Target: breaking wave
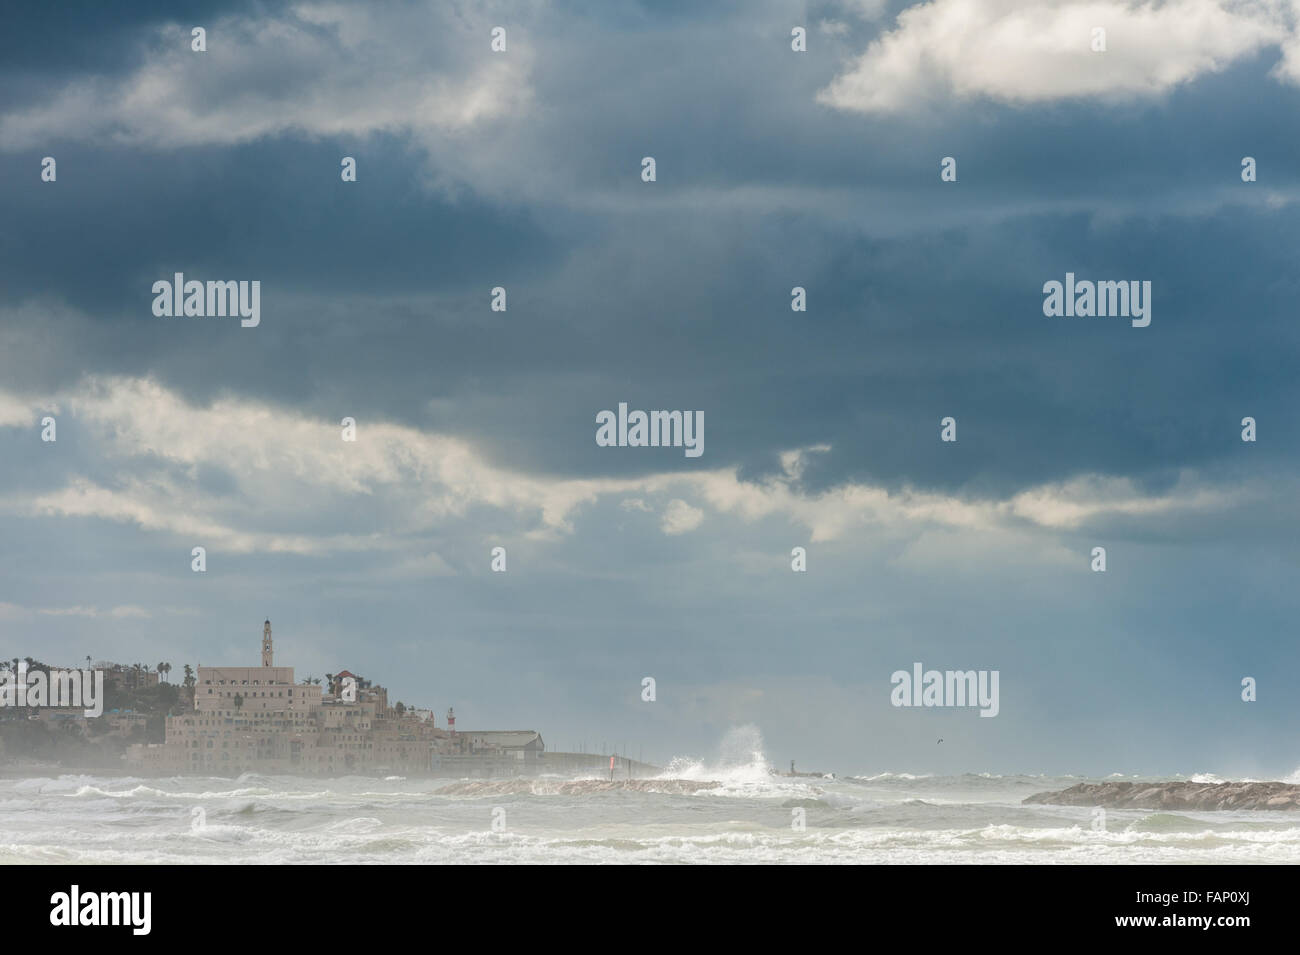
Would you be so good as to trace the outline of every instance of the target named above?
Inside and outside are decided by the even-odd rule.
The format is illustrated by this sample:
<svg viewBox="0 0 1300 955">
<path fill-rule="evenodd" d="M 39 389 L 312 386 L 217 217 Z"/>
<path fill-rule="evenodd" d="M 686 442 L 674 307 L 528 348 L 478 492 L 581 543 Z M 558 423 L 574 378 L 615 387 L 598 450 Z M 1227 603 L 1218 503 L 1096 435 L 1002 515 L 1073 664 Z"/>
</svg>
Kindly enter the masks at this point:
<svg viewBox="0 0 1300 955">
<path fill-rule="evenodd" d="M 659 777 L 652 779 L 631 780 L 522 778 L 491 780 L 464 780 L 448 784 L 437 789 L 434 794 L 442 796 L 489 796 L 523 794 L 554 796 L 578 796 L 609 792 L 638 792 L 662 794 L 691 794 L 720 786 L 717 781 L 677 779 Z"/>
</svg>

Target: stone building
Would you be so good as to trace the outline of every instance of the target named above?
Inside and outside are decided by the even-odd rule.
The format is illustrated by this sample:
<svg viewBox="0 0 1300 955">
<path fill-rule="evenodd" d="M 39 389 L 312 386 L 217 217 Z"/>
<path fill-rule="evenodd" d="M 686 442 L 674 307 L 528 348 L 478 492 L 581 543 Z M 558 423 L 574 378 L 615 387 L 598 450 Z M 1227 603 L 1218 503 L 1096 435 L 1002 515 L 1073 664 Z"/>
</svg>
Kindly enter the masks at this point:
<svg viewBox="0 0 1300 955">
<path fill-rule="evenodd" d="M 457 733 L 438 728 L 430 711 L 413 709 L 399 713 L 388 705 L 388 691 L 344 669 L 325 687 L 295 681 L 293 667 L 275 667 L 270 622 L 265 623 L 262 639 L 262 665 L 257 667 L 197 667 L 193 711 L 167 717 L 165 743 L 132 745 L 125 758 L 133 768 L 168 773 L 235 775 L 245 772 L 335 774 L 358 772 L 426 773 L 439 766 L 439 756 L 458 766 L 471 757 L 513 767 L 535 762 L 545 747 L 534 731 Z"/>
</svg>

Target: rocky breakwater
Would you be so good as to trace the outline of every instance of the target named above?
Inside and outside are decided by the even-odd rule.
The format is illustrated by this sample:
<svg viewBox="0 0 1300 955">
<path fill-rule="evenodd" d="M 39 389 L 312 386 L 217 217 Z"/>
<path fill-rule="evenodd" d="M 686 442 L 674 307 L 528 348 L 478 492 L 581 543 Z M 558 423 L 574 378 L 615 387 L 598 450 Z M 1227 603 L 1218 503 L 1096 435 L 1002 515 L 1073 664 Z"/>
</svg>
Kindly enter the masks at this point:
<svg viewBox="0 0 1300 955">
<path fill-rule="evenodd" d="M 1210 811 L 1215 810 L 1300 810 L 1300 786 L 1281 782 L 1237 782 L 1215 783 L 1175 782 L 1130 782 L 1081 783 L 1062 791 L 1035 794 L 1023 800 L 1024 804 L 1068 805 L 1122 809 Z"/>
</svg>

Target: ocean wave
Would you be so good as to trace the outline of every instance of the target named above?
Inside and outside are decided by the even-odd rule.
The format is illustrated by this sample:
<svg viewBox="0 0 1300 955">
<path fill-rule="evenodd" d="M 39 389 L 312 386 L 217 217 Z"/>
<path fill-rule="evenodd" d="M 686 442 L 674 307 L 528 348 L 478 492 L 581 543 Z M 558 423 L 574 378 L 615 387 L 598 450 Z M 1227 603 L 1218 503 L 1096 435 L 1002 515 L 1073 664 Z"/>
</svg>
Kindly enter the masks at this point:
<svg viewBox="0 0 1300 955">
<path fill-rule="evenodd" d="M 523 794 L 545 796 L 579 796 L 610 792 L 640 792 L 667 795 L 691 794 L 720 787 L 720 782 L 708 780 L 668 779 L 658 777 L 644 780 L 611 780 L 592 778 L 583 779 L 517 778 L 498 780 L 465 780 L 445 785 L 434 791 L 437 796 L 491 796 Z"/>
<path fill-rule="evenodd" d="M 620 863 L 668 864 L 825 863 L 1075 864 L 1300 863 L 1300 820 L 1243 812 L 1107 811 L 1107 831 L 1093 831 L 1087 807 L 1020 806 L 1024 794 L 1072 785 L 1085 777 L 973 773 L 958 775 L 882 772 L 842 778 L 793 777 L 774 774 L 757 727 L 740 727 L 728 733 L 712 757 L 680 757 L 659 777 L 631 780 L 584 777 L 436 780 L 352 776 L 335 778 L 273 776 L 136 778 L 72 774 L 0 779 L 0 863 L 79 864 L 391 864 Z M 493 831 L 495 798 L 507 806 L 505 831 Z M 203 807 L 203 825 L 191 827 L 194 807 Z"/>
<path fill-rule="evenodd" d="M 736 820 L 732 811 L 711 821 L 693 812 L 688 819 L 644 818 L 644 808 L 574 825 L 574 804 L 563 805 L 551 815 L 563 831 L 537 826 L 534 815 L 511 811 L 507 830 L 495 833 L 481 808 L 456 821 L 432 812 L 421 819 L 353 816 L 312 821 L 309 817 L 280 828 L 262 822 L 217 821 L 200 828 L 108 827 L 101 822 L 69 839 L 65 826 L 7 834 L 0 846 L 0 862 L 181 864 L 186 863 L 336 863 L 383 864 L 433 862 L 480 863 L 642 862 L 647 863 L 1018 863 L 1051 861 L 1065 863 L 1300 862 L 1300 827 L 1245 828 L 1235 825 L 1199 830 L 1150 814 L 1138 825 L 1098 832 L 1083 824 L 1038 826 L 1001 823 L 963 827 L 919 828 L 909 825 L 863 826 L 817 825 L 818 807 L 809 807 L 807 830 L 795 832 L 787 823 L 789 807 L 767 807 L 766 822 Z"/>
<path fill-rule="evenodd" d="M 820 794 L 823 789 L 806 781 L 810 777 L 791 777 L 778 774 L 765 755 L 762 732 L 754 725 L 746 725 L 730 729 L 722 739 L 717 756 L 710 760 L 694 757 L 674 757 L 657 780 L 707 781 L 717 783 L 706 792 L 712 796 L 766 799 L 786 799 Z M 819 781 L 834 782 L 833 773 L 815 777 Z"/>
</svg>

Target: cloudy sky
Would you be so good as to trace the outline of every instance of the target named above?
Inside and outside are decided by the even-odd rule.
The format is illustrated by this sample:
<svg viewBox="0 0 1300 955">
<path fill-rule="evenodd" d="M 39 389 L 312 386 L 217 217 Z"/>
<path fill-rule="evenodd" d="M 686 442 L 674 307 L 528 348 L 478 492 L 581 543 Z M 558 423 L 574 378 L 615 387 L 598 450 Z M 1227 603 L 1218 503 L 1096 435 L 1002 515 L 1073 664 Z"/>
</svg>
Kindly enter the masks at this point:
<svg viewBox="0 0 1300 955">
<path fill-rule="evenodd" d="M 842 771 L 1288 774 L 1297 768 L 1298 391 L 1300 7 L 1289 2 L 980 0 L 779 2 L 169 3 L 6 5 L 0 39 L 0 656 L 207 664 L 255 664 L 263 618 L 274 622 L 278 662 L 315 676 L 346 667 L 389 686 L 395 699 L 459 713 L 462 728 L 538 728 L 552 749 L 619 744 L 648 759 L 713 755 L 730 727 L 757 725 L 772 761 Z M 890 674 L 916 661 L 936 669 L 999 669 L 1000 714 L 890 706 Z M 261 281 L 261 320 L 154 317 L 152 284 L 179 271 L 189 278 Z M 706 451 L 596 446 L 595 415 L 623 401 L 633 409 L 702 410 Z M 1043 285 L 1066 276 L 1152 282 L 1152 320 L 1044 317 Z M 1242 678 L 1258 680 L 1258 702 L 1241 702 Z M 943 417 L 957 419 L 957 442 L 939 440 Z M 791 572 L 794 546 L 807 548 L 807 573 Z M 1094 546 L 1107 548 L 1106 573 L 1089 569 Z M 792 287 L 807 289 L 807 312 L 791 311 Z M 194 546 L 207 548 L 207 572 L 191 572 Z M 342 157 L 356 158 L 357 182 L 341 181 Z M 1240 440 L 1244 416 L 1257 419 L 1258 441 Z M 942 158 L 957 160 L 957 182 L 940 180 Z M 1258 181 L 1242 182 L 1242 157 L 1255 158 Z M 41 441 L 43 417 L 57 419 L 57 441 Z M 496 546 L 507 548 L 507 572 L 489 568 Z M 191 28 L 206 29 L 206 52 L 191 50 Z M 341 440 L 342 418 L 357 420 L 357 441 Z"/>
</svg>

